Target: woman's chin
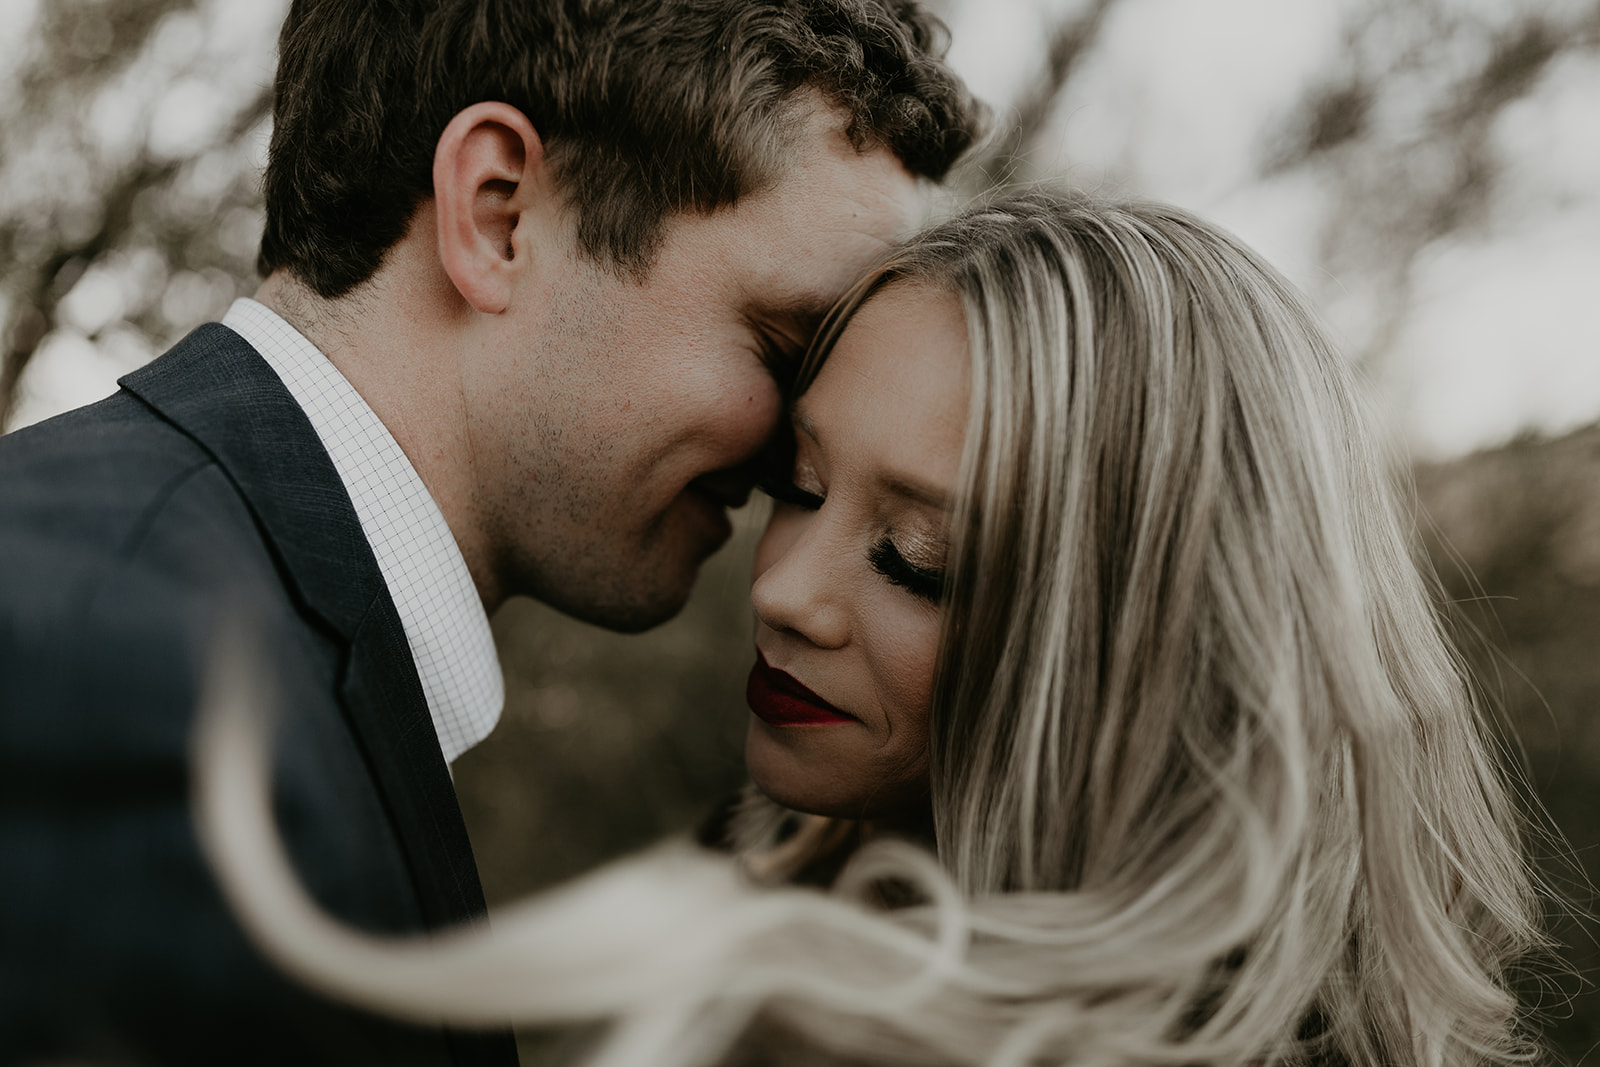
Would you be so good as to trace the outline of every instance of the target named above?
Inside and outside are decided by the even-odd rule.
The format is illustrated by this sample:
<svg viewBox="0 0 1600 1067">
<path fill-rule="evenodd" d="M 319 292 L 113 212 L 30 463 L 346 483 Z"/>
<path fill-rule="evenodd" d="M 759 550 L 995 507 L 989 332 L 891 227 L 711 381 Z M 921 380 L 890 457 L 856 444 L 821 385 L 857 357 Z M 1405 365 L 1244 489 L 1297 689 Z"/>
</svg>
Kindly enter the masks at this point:
<svg viewBox="0 0 1600 1067">
<path fill-rule="evenodd" d="M 823 758 L 827 753 L 806 752 L 810 745 L 783 742 L 802 739 L 776 738 L 771 735 L 772 728 L 757 722 L 751 724 L 746 746 L 746 763 L 752 782 L 769 799 L 786 808 L 808 814 L 854 818 L 864 818 L 867 796 L 843 774 L 838 758 Z"/>
<path fill-rule="evenodd" d="M 915 781 L 898 781 L 894 773 L 879 765 L 859 766 L 824 745 L 813 746 L 786 734 L 774 737 L 775 728 L 753 721 L 747 736 L 746 763 L 751 780 L 760 792 L 775 803 L 801 813 L 852 819 L 874 818 L 904 809 L 912 798 L 926 799 L 926 773 L 914 776 Z"/>
</svg>

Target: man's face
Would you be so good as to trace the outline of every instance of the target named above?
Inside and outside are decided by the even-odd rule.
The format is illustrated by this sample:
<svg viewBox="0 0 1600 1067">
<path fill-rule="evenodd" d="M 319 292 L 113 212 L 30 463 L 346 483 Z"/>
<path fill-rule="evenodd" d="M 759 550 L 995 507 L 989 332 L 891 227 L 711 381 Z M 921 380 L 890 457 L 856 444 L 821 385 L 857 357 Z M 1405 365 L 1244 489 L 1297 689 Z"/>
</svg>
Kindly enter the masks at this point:
<svg viewBox="0 0 1600 1067">
<path fill-rule="evenodd" d="M 749 478 L 738 470 L 760 449 L 776 425 L 781 401 L 768 365 L 798 359 L 826 308 L 908 229 L 918 203 L 914 178 L 883 149 L 859 154 L 843 137 L 836 114 L 816 106 L 794 143 L 780 181 L 714 213 L 674 215 L 649 275 L 643 282 L 610 273 L 577 254 L 564 212 L 561 225 L 519 227 L 518 241 L 543 241 L 507 313 L 495 317 L 498 336 L 487 337 L 469 388 L 478 513 L 484 521 L 506 593 L 528 593 L 572 615 L 619 630 L 640 630 L 673 616 L 687 599 L 700 563 L 731 534 L 726 511 L 748 495 Z"/>
</svg>

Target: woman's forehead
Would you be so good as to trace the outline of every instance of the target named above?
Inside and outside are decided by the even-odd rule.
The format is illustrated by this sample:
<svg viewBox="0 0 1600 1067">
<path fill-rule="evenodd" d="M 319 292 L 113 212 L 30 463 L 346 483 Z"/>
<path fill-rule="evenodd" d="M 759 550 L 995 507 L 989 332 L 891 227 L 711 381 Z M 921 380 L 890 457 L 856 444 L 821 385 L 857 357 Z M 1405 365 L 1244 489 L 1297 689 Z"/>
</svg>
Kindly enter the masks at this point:
<svg viewBox="0 0 1600 1067">
<path fill-rule="evenodd" d="M 891 491 L 942 508 L 952 494 L 964 442 L 970 389 L 970 371 L 964 315 L 959 299 L 945 290 L 897 285 L 874 295 L 859 309 L 841 335 L 810 389 L 795 402 L 794 419 L 797 434 L 810 439 L 832 465 L 857 470 Z"/>
</svg>

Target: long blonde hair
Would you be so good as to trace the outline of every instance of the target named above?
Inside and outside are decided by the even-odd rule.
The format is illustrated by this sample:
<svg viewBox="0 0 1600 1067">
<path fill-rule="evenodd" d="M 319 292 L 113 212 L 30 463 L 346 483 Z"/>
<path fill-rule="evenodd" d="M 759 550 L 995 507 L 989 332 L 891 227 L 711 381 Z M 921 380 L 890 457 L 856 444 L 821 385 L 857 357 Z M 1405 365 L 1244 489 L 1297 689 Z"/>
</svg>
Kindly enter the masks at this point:
<svg viewBox="0 0 1600 1067">
<path fill-rule="evenodd" d="M 1505 969 L 1539 940 L 1536 901 L 1501 763 L 1448 642 L 1351 376 L 1290 284 L 1230 236 L 1176 209 L 1037 191 L 988 203 L 925 233 L 859 286 L 826 325 L 798 383 L 802 390 L 857 307 L 886 285 L 922 285 L 954 292 L 965 306 L 972 359 L 972 402 L 954 525 L 932 719 L 931 786 L 939 868 L 901 846 L 864 847 L 840 885 L 845 896 L 882 877 L 919 885 L 931 904 L 876 915 L 800 891 L 729 890 L 699 919 L 709 952 L 660 995 L 695 1005 L 680 1024 L 716 1009 L 729 1036 L 757 1012 L 810 1044 L 872 1061 L 977 1064 L 1307 1064 L 1438 1067 L 1528 1058 Z M 591 1012 L 631 1019 L 651 1002 L 643 992 Z M 637 886 L 679 876 L 636 860 Z M 894 980 L 898 993 L 875 998 L 860 985 Z M 338 988 L 360 999 L 359 979 Z"/>
</svg>

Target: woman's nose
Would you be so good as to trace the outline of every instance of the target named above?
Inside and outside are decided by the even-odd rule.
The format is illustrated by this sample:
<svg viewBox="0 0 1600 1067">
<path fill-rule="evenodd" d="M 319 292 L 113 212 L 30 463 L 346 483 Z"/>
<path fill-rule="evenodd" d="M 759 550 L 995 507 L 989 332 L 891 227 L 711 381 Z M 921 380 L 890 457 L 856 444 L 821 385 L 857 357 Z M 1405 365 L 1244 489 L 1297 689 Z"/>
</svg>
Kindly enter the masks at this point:
<svg viewBox="0 0 1600 1067">
<path fill-rule="evenodd" d="M 759 622 L 776 631 L 790 633 L 822 648 L 840 648 L 849 640 L 848 591 L 841 580 L 847 573 L 842 546 L 833 540 L 821 512 L 798 513 L 779 511 L 769 524 L 756 554 L 756 574 L 750 597 Z"/>
</svg>

